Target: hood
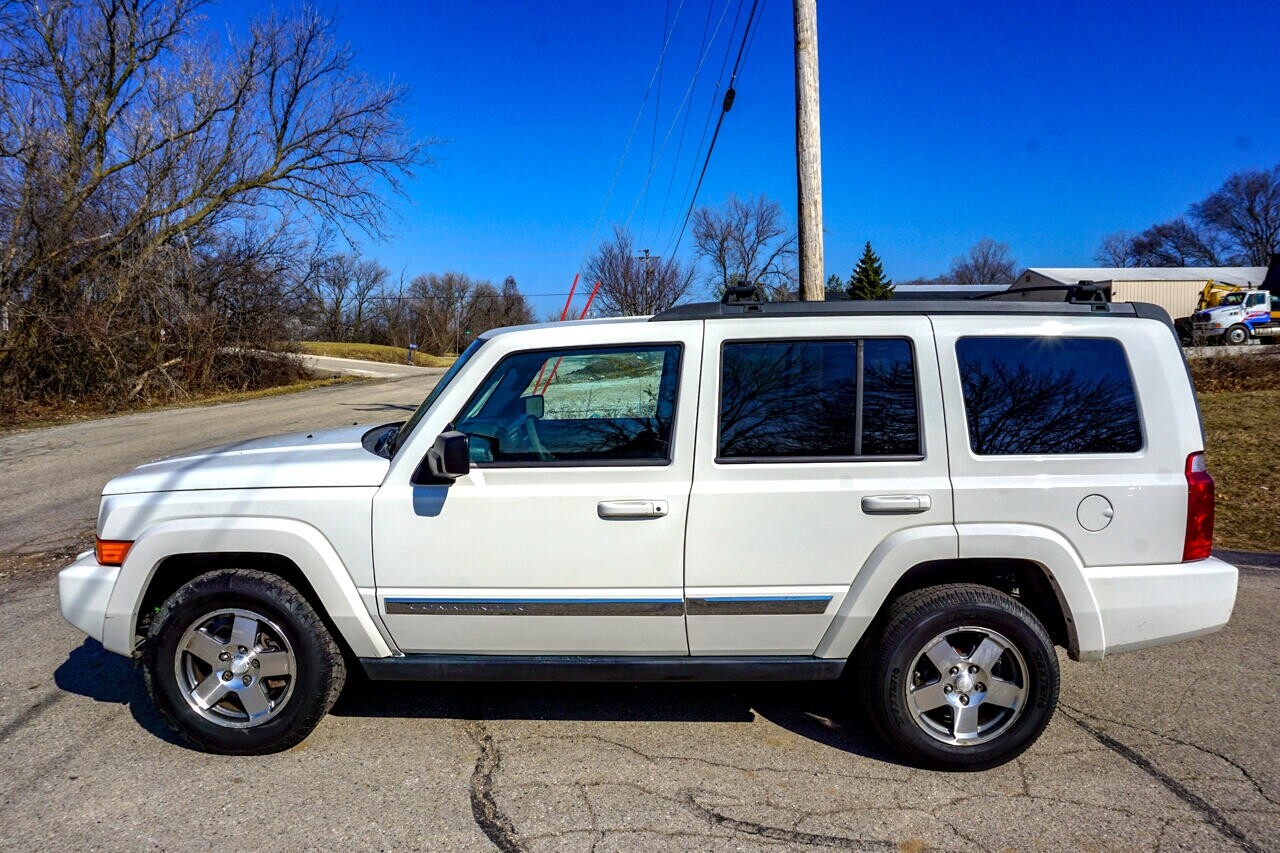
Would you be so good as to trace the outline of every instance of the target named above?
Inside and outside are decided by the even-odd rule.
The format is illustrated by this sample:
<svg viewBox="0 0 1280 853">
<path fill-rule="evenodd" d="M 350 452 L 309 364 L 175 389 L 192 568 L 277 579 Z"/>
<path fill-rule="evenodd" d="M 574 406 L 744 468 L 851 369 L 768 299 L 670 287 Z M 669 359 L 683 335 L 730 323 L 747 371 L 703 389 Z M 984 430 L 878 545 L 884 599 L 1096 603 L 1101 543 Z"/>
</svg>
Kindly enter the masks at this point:
<svg viewBox="0 0 1280 853">
<path fill-rule="evenodd" d="M 110 481 L 104 489 L 103 495 L 195 490 L 263 488 L 369 486 L 380 486 L 390 462 L 364 449 L 360 437 L 370 429 L 367 425 L 276 436 L 239 442 L 146 464 Z"/>
</svg>

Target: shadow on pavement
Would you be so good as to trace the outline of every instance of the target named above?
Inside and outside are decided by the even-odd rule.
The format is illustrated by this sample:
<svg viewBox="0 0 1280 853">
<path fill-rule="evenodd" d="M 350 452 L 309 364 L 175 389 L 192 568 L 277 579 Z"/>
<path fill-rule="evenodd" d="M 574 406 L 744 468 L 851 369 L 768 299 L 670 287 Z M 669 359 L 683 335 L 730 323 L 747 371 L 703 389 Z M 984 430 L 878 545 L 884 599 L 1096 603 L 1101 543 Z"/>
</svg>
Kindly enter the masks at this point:
<svg viewBox="0 0 1280 853">
<path fill-rule="evenodd" d="M 54 672 L 55 685 L 62 691 L 86 697 L 98 702 L 127 705 L 135 721 L 151 734 L 171 744 L 187 747 L 169 728 L 159 716 L 147 695 L 140 668 L 127 658 L 107 651 L 96 639 L 86 639 L 82 645 L 71 651 L 67 658 Z"/>
<path fill-rule="evenodd" d="M 374 682 L 357 676 L 350 681 L 331 713 L 338 716 L 391 718 L 634 722 L 639 723 L 697 723 L 754 722 L 758 717 L 825 746 L 888 763 L 901 763 L 880 741 L 869 720 L 849 709 L 853 703 L 842 695 L 844 683 L 755 684 L 751 683 L 649 684 L 546 683 L 420 683 Z"/>
</svg>

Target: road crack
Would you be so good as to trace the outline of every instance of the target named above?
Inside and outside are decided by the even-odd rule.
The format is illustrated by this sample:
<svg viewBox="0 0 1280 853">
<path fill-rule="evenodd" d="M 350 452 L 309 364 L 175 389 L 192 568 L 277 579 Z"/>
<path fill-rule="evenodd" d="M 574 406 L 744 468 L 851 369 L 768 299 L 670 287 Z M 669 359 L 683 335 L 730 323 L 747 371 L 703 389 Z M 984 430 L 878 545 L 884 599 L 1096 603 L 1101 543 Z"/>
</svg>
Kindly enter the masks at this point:
<svg viewBox="0 0 1280 853">
<path fill-rule="evenodd" d="M 1228 840 L 1235 844 L 1238 848 L 1253 853 L 1262 853 L 1263 848 L 1254 844 L 1243 831 L 1228 819 L 1218 808 L 1190 790 L 1179 781 L 1155 766 L 1153 762 L 1134 749 L 1086 721 L 1083 715 L 1065 706 L 1059 706 L 1063 715 L 1072 721 L 1101 744 L 1146 773 L 1176 797 L 1202 814 L 1206 821 Z"/>
<path fill-rule="evenodd" d="M 505 853 L 524 853 L 525 849 L 510 819 L 501 809 L 494 798 L 493 777 L 501 765 L 501 753 L 484 723 L 478 720 L 471 720 L 464 723 L 464 729 L 479 751 L 469 785 L 473 819 L 493 845 Z"/>
</svg>

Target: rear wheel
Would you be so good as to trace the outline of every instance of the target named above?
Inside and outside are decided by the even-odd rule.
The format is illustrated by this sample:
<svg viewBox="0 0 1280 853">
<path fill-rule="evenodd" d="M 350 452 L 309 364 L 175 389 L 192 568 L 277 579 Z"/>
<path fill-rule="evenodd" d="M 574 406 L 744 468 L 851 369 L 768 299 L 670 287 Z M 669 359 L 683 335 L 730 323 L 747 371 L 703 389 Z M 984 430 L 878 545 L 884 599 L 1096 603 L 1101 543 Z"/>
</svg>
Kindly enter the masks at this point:
<svg viewBox="0 0 1280 853">
<path fill-rule="evenodd" d="M 908 593 L 891 605 L 878 638 L 872 637 L 860 675 L 867 685 L 866 704 L 873 722 L 888 742 L 917 764 L 941 769 L 974 770 L 998 765 L 1014 758 L 1036 740 L 1050 720 L 1057 700 L 1059 681 L 1057 658 L 1045 629 L 1028 609 L 1012 598 L 991 588 L 957 583 Z"/>
<path fill-rule="evenodd" d="M 281 578 L 258 571 L 226 569 L 199 576 L 172 595 L 153 619 L 144 652 L 144 672 L 148 690 L 161 715 L 179 734 L 199 748 L 224 754 L 262 754 L 289 748 L 304 739 L 329 710 L 341 690 L 345 677 L 342 654 L 325 625 L 305 597 Z"/>
</svg>

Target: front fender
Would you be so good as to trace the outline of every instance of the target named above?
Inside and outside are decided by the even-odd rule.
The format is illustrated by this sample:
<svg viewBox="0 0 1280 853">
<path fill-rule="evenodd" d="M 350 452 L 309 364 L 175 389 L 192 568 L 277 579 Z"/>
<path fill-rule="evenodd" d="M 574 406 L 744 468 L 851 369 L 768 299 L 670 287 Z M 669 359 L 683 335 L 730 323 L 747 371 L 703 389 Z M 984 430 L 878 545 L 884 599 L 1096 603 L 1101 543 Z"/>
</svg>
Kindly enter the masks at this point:
<svg viewBox="0 0 1280 853">
<path fill-rule="evenodd" d="M 109 600 L 103 627 L 103 647 L 124 655 L 132 655 L 140 602 L 159 565 L 168 557 L 178 554 L 201 554 L 239 552 L 271 554 L 287 558 L 299 568 L 315 592 L 322 608 L 357 657 L 388 657 L 394 653 L 361 600 L 359 591 L 332 545 L 315 527 L 293 519 L 246 517 L 210 517 L 164 521 L 151 526 L 136 539 L 125 560 Z"/>
</svg>

